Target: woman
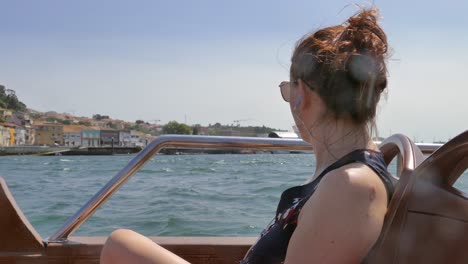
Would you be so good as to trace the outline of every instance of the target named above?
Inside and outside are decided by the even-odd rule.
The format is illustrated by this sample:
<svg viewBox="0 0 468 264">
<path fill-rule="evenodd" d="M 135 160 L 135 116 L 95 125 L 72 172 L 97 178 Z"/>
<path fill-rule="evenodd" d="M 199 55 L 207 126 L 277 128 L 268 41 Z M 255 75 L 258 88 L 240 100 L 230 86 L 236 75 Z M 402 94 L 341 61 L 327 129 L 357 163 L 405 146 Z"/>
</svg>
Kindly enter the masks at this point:
<svg viewBox="0 0 468 264">
<path fill-rule="evenodd" d="M 386 36 L 377 23 L 377 9 L 364 9 L 343 24 L 318 30 L 299 41 L 292 56 L 289 82 L 281 82 L 280 87 L 284 100 L 289 103 L 293 117 L 303 139 L 312 144 L 316 159 L 316 171 L 306 184 L 283 191 L 273 223 L 264 230 L 256 244 L 250 249 L 241 263 L 271 263 L 362 263 L 379 236 L 388 204 L 393 190 L 383 158 L 371 138 L 377 104 L 387 85 L 386 68 L 387 45 Z M 157 245 L 147 238 L 129 230 L 117 230 L 111 234 L 102 250 L 101 263 L 187 263 L 186 261 Z"/>
</svg>

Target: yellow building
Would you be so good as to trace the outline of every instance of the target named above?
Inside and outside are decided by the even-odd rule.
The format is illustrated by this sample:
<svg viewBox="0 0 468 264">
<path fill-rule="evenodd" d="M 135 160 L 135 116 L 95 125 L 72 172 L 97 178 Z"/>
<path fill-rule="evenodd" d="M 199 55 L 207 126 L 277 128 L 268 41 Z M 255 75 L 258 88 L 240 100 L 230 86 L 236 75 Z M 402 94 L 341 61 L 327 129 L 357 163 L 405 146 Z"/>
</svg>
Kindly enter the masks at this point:
<svg viewBox="0 0 468 264">
<path fill-rule="evenodd" d="M 34 144 L 37 145 L 52 145 L 57 144 L 62 145 L 64 144 L 63 133 L 63 125 L 57 124 L 38 124 L 34 126 L 35 130 L 35 140 Z"/>
<path fill-rule="evenodd" d="M 15 136 L 15 128 L 9 128 L 8 131 L 10 136 L 9 145 L 10 146 L 16 145 L 15 144 L 16 141 Z"/>
<path fill-rule="evenodd" d="M 16 140 L 15 135 L 16 132 L 13 124 L 3 123 L 5 124 L 0 125 L 0 146 L 14 146 L 16 142 L 14 141 Z"/>
</svg>

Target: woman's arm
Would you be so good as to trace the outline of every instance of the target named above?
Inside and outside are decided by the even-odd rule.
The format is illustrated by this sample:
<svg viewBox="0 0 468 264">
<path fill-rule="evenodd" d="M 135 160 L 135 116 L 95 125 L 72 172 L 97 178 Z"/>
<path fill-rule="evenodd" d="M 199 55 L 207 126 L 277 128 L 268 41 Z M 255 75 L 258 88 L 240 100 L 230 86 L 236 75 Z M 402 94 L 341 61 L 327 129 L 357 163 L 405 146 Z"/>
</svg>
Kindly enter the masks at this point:
<svg viewBox="0 0 468 264">
<path fill-rule="evenodd" d="M 301 211 L 297 227 L 290 240 L 285 262 L 287 264 L 314 263 L 360 263 L 378 238 L 382 227 L 387 205 L 387 195 L 384 185 L 378 176 L 367 166 L 359 164 L 350 164 L 327 174 L 322 180 L 313 196 L 308 200 Z"/>
</svg>

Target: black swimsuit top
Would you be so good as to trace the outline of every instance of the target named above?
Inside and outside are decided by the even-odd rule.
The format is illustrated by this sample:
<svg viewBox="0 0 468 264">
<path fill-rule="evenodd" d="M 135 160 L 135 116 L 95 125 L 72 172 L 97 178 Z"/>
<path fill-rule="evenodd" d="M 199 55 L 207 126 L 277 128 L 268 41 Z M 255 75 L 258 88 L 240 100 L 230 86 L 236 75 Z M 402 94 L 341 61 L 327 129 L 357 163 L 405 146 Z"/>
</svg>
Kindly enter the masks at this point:
<svg viewBox="0 0 468 264">
<path fill-rule="evenodd" d="M 381 153 L 376 151 L 363 149 L 364 150 L 356 150 L 346 155 L 328 167 L 315 179 L 307 184 L 293 187 L 286 190 L 282 193 L 276 212 L 276 216 L 268 226 L 261 234 L 259 239 L 254 246 L 251 247 L 240 264 L 278 264 L 283 263 L 285 258 L 289 241 L 296 227 L 299 214 L 303 206 L 312 195 L 323 177 L 329 172 L 333 170 L 348 164 L 357 162 L 365 164 L 369 167 L 380 177 L 384 184 L 388 195 L 388 202 L 391 198 L 394 190 L 390 177 L 392 177 L 386 168 L 386 164 Z"/>
</svg>

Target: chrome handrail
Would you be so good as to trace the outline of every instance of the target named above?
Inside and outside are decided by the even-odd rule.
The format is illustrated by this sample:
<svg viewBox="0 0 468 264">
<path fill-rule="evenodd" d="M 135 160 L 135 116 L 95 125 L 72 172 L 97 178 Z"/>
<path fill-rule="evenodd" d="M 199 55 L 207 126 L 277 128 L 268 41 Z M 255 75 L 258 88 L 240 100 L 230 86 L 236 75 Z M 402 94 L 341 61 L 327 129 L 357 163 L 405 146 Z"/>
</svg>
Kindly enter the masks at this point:
<svg viewBox="0 0 468 264">
<path fill-rule="evenodd" d="M 256 138 L 242 137 L 197 136 L 168 135 L 164 135 L 157 138 L 141 151 L 82 207 L 59 228 L 48 240 L 50 242 L 63 241 L 94 213 L 99 206 L 105 201 L 124 183 L 133 175 L 156 153 L 163 148 L 168 147 L 194 148 L 239 149 L 279 150 L 308 151 L 312 150 L 311 145 L 299 139 Z"/>
<path fill-rule="evenodd" d="M 68 236 L 72 234 L 77 229 L 108 199 L 157 152 L 164 148 L 216 149 L 250 149 L 270 151 L 278 150 L 301 151 L 312 151 L 312 146 L 300 139 L 259 138 L 253 137 L 232 137 L 210 136 L 165 135 L 164 135 L 155 139 L 141 151 L 84 205 L 59 228 L 53 235 L 48 238 L 46 242 L 62 242 L 67 240 Z M 430 153 L 441 146 L 434 143 L 430 145 L 424 144 L 416 144 L 425 153 Z"/>
</svg>

